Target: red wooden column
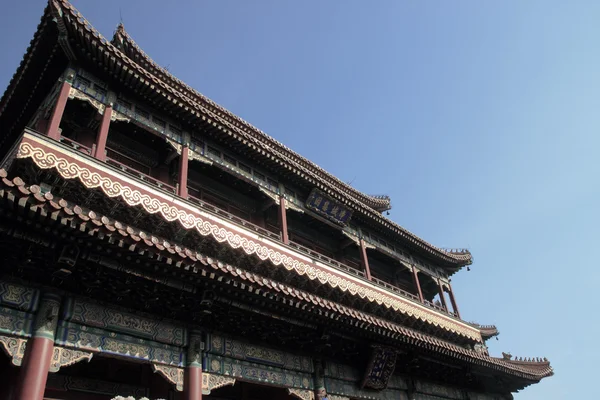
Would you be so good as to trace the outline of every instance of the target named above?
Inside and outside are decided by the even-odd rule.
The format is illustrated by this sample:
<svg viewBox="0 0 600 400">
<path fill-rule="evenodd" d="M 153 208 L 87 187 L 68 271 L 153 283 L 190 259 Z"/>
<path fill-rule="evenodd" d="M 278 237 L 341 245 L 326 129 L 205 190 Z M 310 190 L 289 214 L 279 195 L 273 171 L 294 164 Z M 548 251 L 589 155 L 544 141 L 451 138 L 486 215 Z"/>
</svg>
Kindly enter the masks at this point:
<svg viewBox="0 0 600 400">
<path fill-rule="evenodd" d="M 457 317 L 461 319 L 459 310 L 457 306 L 456 300 L 450 283 L 448 285 L 450 298 L 453 309 L 456 314 Z"/>
<path fill-rule="evenodd" d="M 443 285 L 441 280 L 438 280 L 438 283 L 440 300 L 442 303 L 444 309 L 448 312 L 447 302 L 446 301 L 444 293 Z"/>
<path fill-rule="evenodd" d="M 60 297 L 46 292 L 42 297 L 40 307 L 36 317 L 33 336 L 28 340 L 22 365 L 19 374 L 20 374 L 17 386 L 16 396 L 15 400 L 43 400 L 44 393 L 50 365 L 53 353 L 55 332 L 57 324 L 60 305 Z"/>
<path fill-rule="evenodd" d="M 418 272 L 417 268 L 413 267 L 412 270 L 413 280 L 419 299 L 421 303 L 424 303 L 424 300 L 418 276 Z"/>
<path fill-rule="evenodd" d="M 289 243 L 288 230 L 286 210 L 285 204 L 286 200 L 283 196 L 279 196 L 279 212 L 278 216 L 281 234 L 281 239 L 283 243 L 287 244 Z"/>
<path fill-rule="evenodd" d="M 179 179 L 178 185 L 179 187 L 179 196 L 187 199 L 188 195 L 187 183 L 188 179 L 189 150 L 188 145 L 182 146 L 181 154 L 179 160 L 179 171 L 178 175 Z"/>
<path fill-rule="evenodd" d="M 96 139 L 95 148 L 96 148 L 94 156 L 96 158 L 99 160 L 106 161 L 106 156 L 105 152 L 107 139 L 112 115 L 112 104 L 106 106 L 104 112 Z"/>
<path fill-rule="evenodd" d="M 58 140 L 60 139 L 60 134 L 59 130 L 60 122 L 62 118 L 66 105 L 70 91 L 71 87 L 71 83 L 64 81 L 61 88 L 57 98 L 56 102 L 46 129 L 46 135 L 53 139 Z"/>
<path fill-rule="evenodd" d="M 363 239 L 360 239 L 360 248 L 361 262 L 363 267 L 365 271 L 366 278 L 371 281 L 371 275 L 370 270 L 367 253 L 365 243 Z"/>
<path fill-rule="evenodd" d="M 190 336 L 190 342 L 187 354 L 187 364 L 184 379 L 184 400 L 202 400 L 202 366 L 201 337 L 199 333 L 192 333 Z"/>
</svg>

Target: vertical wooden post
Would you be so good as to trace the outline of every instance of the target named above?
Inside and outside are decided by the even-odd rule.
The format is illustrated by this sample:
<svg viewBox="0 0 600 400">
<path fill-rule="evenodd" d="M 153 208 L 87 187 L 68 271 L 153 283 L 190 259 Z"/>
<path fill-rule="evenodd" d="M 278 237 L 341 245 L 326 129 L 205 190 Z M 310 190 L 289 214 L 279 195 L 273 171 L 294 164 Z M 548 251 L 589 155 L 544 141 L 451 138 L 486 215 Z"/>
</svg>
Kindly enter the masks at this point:
<svg viewBox="0 0 600 400">
<path fill-rule="evenodd" d="M 424 300 L 418 276 L 418 272 L 417 268 L 413 266 L 412 270 L 413 280 L 416 290 L 417 290 L 417 294 L 421 303 L 424 303 Z"/>
<path fill-rule="evenodd" d="M 36 316 L 33 336 L 28 340 L 17 386 L 17 400 L 43 400 L 46 383 L 53 353 L 55 333 L 58 320 L 60 305 L 60 297 L 45 292 L 41 300 L 41 305 Z"/>
<path fill-rule="evenodd" d="M 106 160 L 106 156 L 105 152 L 107 140 L 112 114 L 112 105 L 107 105 L 104 110 L 104 112 L 96 139 L 94 157 L 99 160 L 104 161 Z"/>
<path fill-rule="evenodd" d="M 179 190 L 179 196 L 187 199 L 188 195 L 187 183 L 188 179 L 189 151 L 189 147 L 183 144 L 180 157 L 178 178 Z"/>
<path fill-rule="evenodd" d="M 360 250 L 361 262 L 363 267 L 365 271 L 366 278 L 371 281 L 371 275 L 370 270 L 367 253 L 365 243 L 363 239 L 360 239 Z"/>
<path fill-rule="evenodd" d="M 286 200 L 282 195 L 279 198 L 279 223 L 281 235 L 281 239 L 284 244 L 289 244 L 287 217 L 285 204 Z"/>
<path fill-rule="evenodd" d="M 60 140 L 60 135 L 59 128 L 60 124 L 66 105 L 70 91 L 71 87 L 71 83 L 64 81 L 60 90 L 49 121 L 47 125 L 46 131 L 46 135 L 55 140 Z"/>
<path fill-rule="evenodd" d="M 450 283 L 448 285 L 450 298 L 452 305 L 454 311 L 456 315 L 459 319 L 461 318 L 460 315 L 459 309 L 458 309 L 455 297 Z"/>
<path fill-rule="evenodd" d="M 449 311 L 447 305 L 447 304 L 444 293 L 443 285 L 441 280 L 438 280 L 438 283 L 440 300 L 442 303 L 443 307 L 447 313 Z"/>
<path fill-rule="evenodd" d="M 202 400 L 202 343 L 200 333 L 192 333 L 190 336 L 190 341 L 188 346 L 187 363 L 184 379 L 184 396 L 185 400 Z"/>
</svg>

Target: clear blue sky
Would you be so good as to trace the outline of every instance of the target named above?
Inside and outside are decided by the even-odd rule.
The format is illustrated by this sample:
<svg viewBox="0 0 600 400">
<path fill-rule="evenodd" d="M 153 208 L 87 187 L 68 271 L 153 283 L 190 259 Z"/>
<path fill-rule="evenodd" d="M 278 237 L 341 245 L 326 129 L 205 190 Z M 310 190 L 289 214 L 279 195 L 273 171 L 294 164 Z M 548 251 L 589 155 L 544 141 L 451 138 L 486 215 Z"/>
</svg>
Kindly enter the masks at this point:
<svg viewBox="0 0 600 400">
<path fill-rule="evenodd" d="M 544 356 L 550 358 L 557 374 L 515 396 L 519 399 L 594 399 L 599 357 L 597 339 L 600 335 L 597 250 L 600 237 L 600 148 L 600 2 L 594 1 L 347 1 L 181 1 L 168 5 L 163 1 L 78 1 L 73 3 L 107 38 L 111 36 L 121 16 L 130 35 L 157 61 L 187 83 L 364 192 L 391 195 L 393 202 L 392 219 L 439 247 L 468 247 L 476 257 L 473 267 L 454 276 L 453 285 L 464 319 L 495 324 L 501 329 L 500 341 L 490 340 L 491 353 L 506 351 L 518 356 Z M 45 4 L 44 0 L 9 2 L 0 15 L 0 36 L 3 61 L 0 65 L 0 86 L 5 89 L 32 36 Z"/>
</svg>

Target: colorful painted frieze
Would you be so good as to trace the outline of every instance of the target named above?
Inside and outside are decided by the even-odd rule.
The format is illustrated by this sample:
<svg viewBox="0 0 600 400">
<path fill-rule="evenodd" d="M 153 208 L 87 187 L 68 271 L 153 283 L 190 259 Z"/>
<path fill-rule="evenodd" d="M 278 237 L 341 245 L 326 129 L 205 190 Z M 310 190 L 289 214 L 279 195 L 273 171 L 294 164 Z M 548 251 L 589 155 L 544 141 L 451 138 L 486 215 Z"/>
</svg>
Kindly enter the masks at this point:
<svg viewBox="0 0 600 400">
<path fill-rule="evenodd" d="M 63 321 L 58 326 L 56 338 L 56 343 L 68 347 L 90 351 L 111 354 L 155 363 L 181 367 L 185 365 L 184 349 L 174 346 L 143 339 L 119 333 L 109 332 L 105 330 Z"/>
<path fill-rule="evenodd" d="M 437 396 L 441 398 L 454 399 L 461 400 L 459 399 L 464 399 L 464 392 L 459 389 L 428 382 L 419 381 L 415 381 L 415 388 L 417 392 L 430 395 Z"/>
<path fill-rule="evenodd" d="M 32 333 L 34 318 L 33 314 L 28 313 L 14 309 L 4 307 L 0 307 L 0 333 L 3 334 L 25 337 L 30 337 Z"/>
<path fill-rule="evenodd" d="M 39 290 L 16 284 L 3 281 L 0 281 L 0 304 L 3 306 L 27 312 L 35 312 L 37 308 L 39 299 Z"/>
<path fill-rule="evenodd" d="M 206 365 L 204 369 L 208 373 L 233 377 L 255 382 L 302 389 L 314 389 L 312 374 L 303 372 L 286 370 L 277 367 L 264 365 L 216 355 L 208 354 L 205 361 Z"/>
<path fill-rule="evenodd" d="M 214 354 L 266 365 L 275 366 L 289 370 L 296 370 L 310 373 L 314 372 L 312 359 L 308 357 L 294 355 L 283 351 L 243 342 L 239 341 L 216 334 L 208 335 L 207 348 L 208 352 Z"/>
<path fill-rule="evenodd" d="M 149 317 L 145 317 L 138 314 L 130 313 L 82 300 L 76 299 L 68 299 L 65 303 L 63 318 L 66 321 L 71 321 L 83 325 L 105 329 L 110 331 L 119 332 L 167 344 L 178 346 L 185 346 L 187 343 L 187 337 L 185 328 Z"/>
</svg>

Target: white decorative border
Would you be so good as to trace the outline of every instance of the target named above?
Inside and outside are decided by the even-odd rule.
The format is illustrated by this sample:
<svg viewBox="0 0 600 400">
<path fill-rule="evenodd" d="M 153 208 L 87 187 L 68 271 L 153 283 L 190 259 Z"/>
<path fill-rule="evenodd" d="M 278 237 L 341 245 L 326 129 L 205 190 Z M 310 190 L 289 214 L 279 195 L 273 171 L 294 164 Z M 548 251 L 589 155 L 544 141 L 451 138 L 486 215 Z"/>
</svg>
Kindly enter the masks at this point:
<svg viewBox="0 0 600 400">
<path fill-rule="evenodd" d="M 123 183 L 130 183 L 135 186 L 140 184 L 124 176 L 117 177 L 121 181 L 116 181 L 38 147 L 34 147 L 30 140 L 62 153 L 71 158 L 89 164 L 89 160 L 76 153 L 65 154 L 63 149 L 51 142 L 26 133 L 18 151 L 17 158 L 31 158 L 38 167 L 44 169 L 54 168 L 65 179 L 79 179 L 86 188 L 99 188 L 109 197 L 120 197 L 130 206 L 141 206 L 150 214 L 159 213 L 167 221 L 177 221 L 186 229 L 194 229 L 203 236 L 211 236 L 220 243 L 226 242 L 234 249 L 241 248 L 246 254 L 258 256 L 262 260 L 269 260 L 275 265 L 280 265 L 287 269 L 309 278 L 361 297 L 407 315 L 418 318 L 426 322 L 463 335 L 478 342 L 482 341 L 479 330 L 404 299 L 391 293 L 385 293 L 368 282 L 363 282 L 341 271 L 337 271 L 322 263 L 296 253 L 288 248 L 205 212 L 201 212 L 172 197 L 167 200 L 164 194 L 149 188 L 143 190 L 157 195 L 152 197 Z M 115 175 L 110 169 L 93 166 L 96 170 L 101 170 L 108 175 Z M 189 212 L 183 209 L 188 208 Z"/>
</svg>

